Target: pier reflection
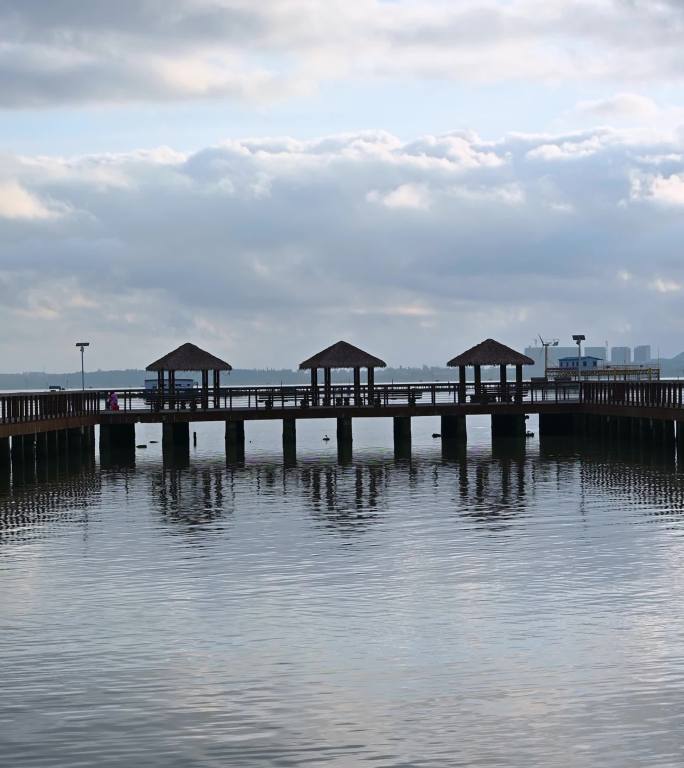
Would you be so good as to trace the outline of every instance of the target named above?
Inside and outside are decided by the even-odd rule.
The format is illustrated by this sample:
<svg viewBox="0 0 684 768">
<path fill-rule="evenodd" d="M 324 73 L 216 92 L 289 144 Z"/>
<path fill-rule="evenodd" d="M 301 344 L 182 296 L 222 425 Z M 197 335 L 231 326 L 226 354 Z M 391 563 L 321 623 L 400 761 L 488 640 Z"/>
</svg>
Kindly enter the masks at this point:
<svg viewBox="0 0 684 768">
<path fill-rule="evenodd" d="M 502 439 L 494 442 L 491 452 L 469 452 L 465 445 L 444 446 L 442 454 L 443 472 L 440 479 L 446 480 L 450 470 L 456 470 L 456 485 L 460 514 L 492 530 L 502 530 L 509 526 L 509 522 L 525 510 L 531 472 L 531 465 L 524 442 L 516 439 Z"/>
<path fill-rule="evenodd" d="M 356 535 L 362 533 L 377 522 L 380 517 L 380 499 L 391 479 L 392 469 L 385 465 L 362 465 L 358 464 L 350 467 L 330 466 L 311 466 L 301 470 L 301 485 L 306 495 L 306 500 L 314 520 L 323 527 L 346 536 Z"/>
<path fill-rule="evenodd" d="M 226 466 L 223 456 L 188 461 L 183 454 L 177 462 L 172 455 L 141 458 L 138 463 L 101 461 L 99 469 L 91 456 L 65 459 L 61 464 L 38 465 L 0 475 L 0 540 L 5 541 L 50 534 L 60 524 L 81 522 L 92 508 L 100 505 L 104 490 L 108 497 L 123 491 L 125 498 L 146 497 L 148 506 L 168 530 L 188 532 L 199 542 L 202 532 L 220 532 L 255 501 L 273 514 L 299 508 L 307 523 L 346 538 L 368 533 L 412 495 L 416 511 L 433 498 L 448 494 L 454 513 L 487 531 L 501 531 L 513 527 L 517 521 L 538 513 L 539 500 L 579 490 L 580 506 L 592 495 L 634 508 L 647 517 L 668 515 L 679 522 L 684 511 L 684 467 L 673 462 L 672 457 L 639 445 L 574 441 L 564 438 L 546 438 L 537 445 L 499 439 L 493 446 L 444 445 L 441 453 L 416 451 L 410 458 L 393 457 L 386 452 L 360 452 L 350 462 L 301 460 L 294 467 L 272 458 L 239 466 Z M 545 501 L 544 514 L 556 514 Z"/>
<path fill-rule="evenodd" d="M 146 472 L 149 478 L 149 496 L 153 507 L 162 517 L 166 521 L 182 528 L 189 532 L 198 532 L 209 530 L 217 532 L 224 528 L 218 523 L 234 511 L 235 495 L 231 474 L 218 465 L 206 467 L 188 467 L 166 462 L 160 470 Z"/>
<path fill-rule="evenodd" d="M 88 512 L 100 505 L 102 489 L 102 476 L 91 460 L 78 461 L 72 458 L 71 462 L 53 466 L 48 469 L 27 467 L 26 471 L 15 472 L 11 479 L 8 474 L 1 476 L 0 485 L 0 545 L 41 537 L 48 537 L 65 527 L 88 522 Z"/>
</svg>

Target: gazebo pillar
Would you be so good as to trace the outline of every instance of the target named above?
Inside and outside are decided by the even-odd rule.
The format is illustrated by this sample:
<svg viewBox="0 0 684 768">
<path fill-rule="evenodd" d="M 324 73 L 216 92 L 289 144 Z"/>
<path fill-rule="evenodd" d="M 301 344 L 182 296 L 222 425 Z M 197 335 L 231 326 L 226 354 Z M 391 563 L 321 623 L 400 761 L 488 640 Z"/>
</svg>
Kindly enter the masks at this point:
<svg viewBox="0 0 684 768">
<path fill-rule="evenodd" d="M 213 370 L 213 385 L 214 407 L 219 409 L 220 405 L 220 370 Z"/>
<path fill-rule="evenodd" d="M 314 367 L 311 370 L 311 404 L 317 406 L 319 402 L 318 383 L 318 369 Z"/>
<path fill-rule="evenodd" d="M 203 409 L 208 409 L 208 370 L 201 370 L 201 405 Z"/>
<path fill-rule="evenodd" d="M 500 370 L 500 400 L 503 402 L 508 400 L 507 385 L 507 367 L 504 363 L 499 366 Z"/>
<path fill-rule="evenodd" d="M 368 400 L 368 405 L 373 405 L 375 397 L 374 394 L 374 367 L 367 367 L 367 378 Z"/>
<path fill-rule="evenodd" d="M 522 392 L 523 374 L 522 365 L 515 365 L 516 379 L 516 385 L 515 400 L 517 403 L 522 402 Z"/>
<path fill-rule="evenodd" d="M 361 370 L 358 366 L 353 369 L 354 375 L 354 403 L 357 407 L 361 405 Z"/>
<path fill-rule="evenodd" d="M 459 365 L 459 388 L 458 399 L 459 403 L 464 404 L 466 403 L 466 390 L 467 384 L 466 369 L 466 365 Z"/>
<path fill-rule="evenodd" d="M 328 406 L 332 405 L 332 395 L 331 372 L 331 368 L 324 368 L 324 404 Z"/>
<path fill-rule="evenodd" d="M 157 404 L 156 409 L 159 410 L 164 407 L 164 392 L 165 388 L 164 373 L 163 369 L 158 371 L 157 380 Z"/>
<path fill-rule="evenodd" d="M 175 407 L 175 371 L 169 369 L 168 377 L 169 399 L 169 408 L 173 410 Z"/>
<path fill-rule="evenodd" d="M 474 365 L 474 374 L 475 396 L 477 401 L 479 401 L 481 397 L 482 392 L 481 379 L 481 365 Z"/>
</svg>

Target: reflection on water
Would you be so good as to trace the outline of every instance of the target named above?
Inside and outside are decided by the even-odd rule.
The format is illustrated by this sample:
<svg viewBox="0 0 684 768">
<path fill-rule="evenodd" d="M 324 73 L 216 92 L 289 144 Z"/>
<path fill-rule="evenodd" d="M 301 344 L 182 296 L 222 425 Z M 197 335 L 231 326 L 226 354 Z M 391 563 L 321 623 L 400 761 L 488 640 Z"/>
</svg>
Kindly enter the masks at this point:
<svg viewBox="0 0 684 768">
<path fill-rule="evenodd" d="M 263 452 L 237 465 L 226 463 L 222 443 L 200 436 L 205 453 L 163 458 L 153 447 L 132 457 L 104 457 L 0 479 L 0 747 L 7 766 L 274 766 L 530 766 L 681 766 L 684 720 L 683 591 L 684 474 L 670 456 L 594 443 L 471 440 L 468 448 L 425 443 L 396 456 L 390 445 L 338 457 L 315 442 L 303 443 L 296 461 Z"/>
</svg>

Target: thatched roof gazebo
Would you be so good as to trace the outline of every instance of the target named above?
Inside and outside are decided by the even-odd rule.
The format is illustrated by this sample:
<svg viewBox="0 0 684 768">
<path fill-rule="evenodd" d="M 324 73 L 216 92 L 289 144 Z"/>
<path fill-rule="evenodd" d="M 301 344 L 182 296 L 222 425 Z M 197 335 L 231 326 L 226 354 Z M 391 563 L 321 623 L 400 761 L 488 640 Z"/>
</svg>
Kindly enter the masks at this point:
<svg viewBox="0 0 684 768">
<path fill-rule="evenodd" d="M 481 380 L 481 366 L 500 366 L 500 384 L 504 390 L 507 383 L 507 365 L 515 366 L 516 374 L 516 400 L 521 399 L 522 371 L 522 365 L 534 365 L 533 359 L 493 339 L 486 340 L 448 361 L 447 366 L 459 368 L 459 399 L 465 403 L 466 367 L 471 365 L 474 369 L 475 393 L 479 399 L 482 391 Z"/>
<path fill-rule="evenodd" d="M 344 341 L 339 341 L 299 364 L 300 370 L 311 369 L 312 400 L 314 404 L 318 404 L 318 369 L 322 367 L 324 374 L 324 404 L 331 404 L 331 369 L 353 369 L 354 375 L 354 395 L 356 404 L 360 405 L 362 401 L 361 394 L 361 368 L 367 368 L 368 398 L 369 403 L 373 402 L 374 372 L 375 367 L 386 367 L 386 362 Z"/>
<path fill-rule="evenodd" d="M 172 395 L 175 390 L 175 375 L 177 371 L 200 371 L 202 376 L 201 391 L 203 407 L 208 407 L 209 371 L 213 372 L 214 404 L 217 408 L 219 402 L 220 372 L 232 370 L 232 365 L 191 343 L 185 343 L 154 362 L 147 366 L 146 371 L 156 371 L 158 376 L 158 391 L 162 396 L 165 388 L 164 373 L 168 371 L 168 390 Z"/>
</svg>

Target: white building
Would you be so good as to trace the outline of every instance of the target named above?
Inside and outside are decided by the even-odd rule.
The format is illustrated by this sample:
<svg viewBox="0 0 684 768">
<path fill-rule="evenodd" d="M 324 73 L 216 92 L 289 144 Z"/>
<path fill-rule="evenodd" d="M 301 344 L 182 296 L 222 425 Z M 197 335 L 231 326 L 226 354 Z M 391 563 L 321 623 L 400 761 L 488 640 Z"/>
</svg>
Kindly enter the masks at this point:
<svg viewBox="0 0 684 768">
<path fill-rule="evenodd" d="M 648 363 L 652 359 L 651 354 L 651 345 L 642 345 L 634 347 L 634 363 Z"/>
<path fill-rule="evenodd" d="M 621 365 L 625 365 L 631 363 L 631 349 L 628 347 L 611 347 L 611 363 Z"/>
</svg>

